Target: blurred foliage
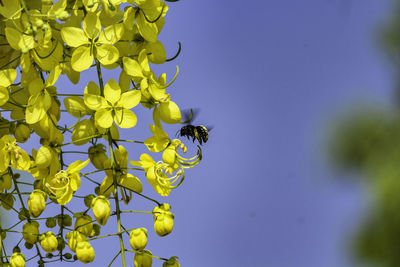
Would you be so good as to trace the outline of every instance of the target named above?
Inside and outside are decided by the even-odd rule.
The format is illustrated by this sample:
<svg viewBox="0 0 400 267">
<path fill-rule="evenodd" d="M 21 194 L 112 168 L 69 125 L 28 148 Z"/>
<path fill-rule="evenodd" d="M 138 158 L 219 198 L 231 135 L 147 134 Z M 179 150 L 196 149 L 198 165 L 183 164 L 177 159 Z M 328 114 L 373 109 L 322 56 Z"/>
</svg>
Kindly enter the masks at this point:
<svg viewBox="0 0 400 267">
<path fill-rule="evenodd" d="M 361 172 L 360 178 L 366 179 L 372 202 L 366 217 L 358 229 L 353 244 L 353 251 L 358 261 L 368 266 L 387 267 L 400 267 L 400 140 L 400 113 L 398 108 L 400 103 L 400 0 L 395 0 L 393 4 L 392 13 L 380 33 L 380 39 L 383 50 L 393 64 L 397 82 L 397 108 L 386 111 L 368 108 L 355 113 L 340 122 L 334 135 L 330 150 L 332 159 L 336 166 L 343 170 Z"/>
<path fill-rule="evenodd" d="M 332 157 L 335 164 L 343 170 L 362 172 L 362 177 L 368 180 L 369 189 L 373 198 L 373 203 L 365 220 L 360 227 L 354 242 L 354 251 L 357 258 L 370 266 L 391 267 L 400 266 L 400 214 L 398 210 L 400 206 L 400 114 L 393 116 L 397 112 L 363 110 L 341 122 L 340 126 L 334 136 L 334 140 L 331 144 Z"/>
</svg>

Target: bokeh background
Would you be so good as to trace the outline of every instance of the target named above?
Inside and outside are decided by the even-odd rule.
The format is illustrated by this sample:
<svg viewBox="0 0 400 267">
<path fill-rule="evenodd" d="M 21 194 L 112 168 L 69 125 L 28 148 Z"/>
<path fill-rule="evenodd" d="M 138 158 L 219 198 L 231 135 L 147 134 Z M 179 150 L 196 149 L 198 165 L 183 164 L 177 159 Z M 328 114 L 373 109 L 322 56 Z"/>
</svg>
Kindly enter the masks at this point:
<svg viewBox="0 0 400 267">
<path fill-rule="evenodd" d="M 400 121 L 397 96 L 400 42 L 400 4 L 393 0 L 316 0 L 194 1 L 170 2 L 165 27 L 160 37 L 171 57 L 176 53 L 178 40 L 182 43 L 182 52 L 176 60 L 163 66 L 156 66 L 157 73 L 166 72 L 171 78 L 177 65 L 182 69 L 170 92 L 181 108 L 200 108 L 196 124 L 212 125 L 209 142 L 203 146 L 204 159 L 198 167 L 188 170 L 184 185 L 172 192 L 170 198 L 162 200 L 146 184 L 144 192 L 170 204 L 175 215 L 175 227 L 173 233 L 161 239 L 152 230 L 152 217 L 142 214 L 126 217 L 127 226 L 149 228 L 149 243 L 147 248 L 160 257 L 178 256 L 182 266 L 283 267 L 400 266 L 399 248 L 400 216 L 397 210 L 400 204 Z M 118 239 L 93 242 L 96 253 L 95 266 L 106 266 L 119 249 Z M 135 108 L 139 118 L 138 126 L 122 134 L 141 141 L 150 135 L 148 127 L 152 117 L 142 108 Z M 94 72 L 87 71 L 81 78 L 80 86 L 71 86 L 67 79 L 56 84 L 80 91 L 90 79 L 98 80 Z M 131 209 L 152 210 L 153 204 L 134 198 Z M 142 147 L 127 145 L 131 160 L 135 160 L 145 151 Z M 180 126 L 166 127 L 172 137 Z M 109 71 L 104 74 L 106 79 L 118 77 Z M 128 263 L 133 267 L 133 254 L 128 256 Z M 161 261 L 154 261 L 153 266 L 161 266 Z M 86 189 L 82 187 L 77 193 L 84 194 Z M 76 201 L 76 211 L 82 203 Z M 55 263 L 59 266 L 71 266 L 67 264 Z M 121 266 L 120 260 L 112 266 Z"/>
</svg>

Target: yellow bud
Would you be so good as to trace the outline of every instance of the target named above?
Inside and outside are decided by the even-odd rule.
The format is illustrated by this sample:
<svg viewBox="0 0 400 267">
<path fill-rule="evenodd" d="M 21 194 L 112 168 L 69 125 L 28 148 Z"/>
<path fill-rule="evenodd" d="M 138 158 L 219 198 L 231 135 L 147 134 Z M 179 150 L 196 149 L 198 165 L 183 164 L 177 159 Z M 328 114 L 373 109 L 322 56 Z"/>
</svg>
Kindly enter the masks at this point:
<svg viewBox="0 0 400 267">
<path fill-rule="evenodd" d="M 10 262 L 11 267 L 25 267 L 25 258 L 24 254 L 23 254 L 19 252 L 15 252 L 17 253 L 13 253 L 11 257 Z"/>
<path fill-rule="evenodd" d="M 133 229 L 130 234 L 130 241 L 131 247 L 135 250 L 142 250 L 146 247 L 147 243 L 147 229 L 145 228 L 135 228 L 137 229 Z"/>
<path fill-rule="evenodd" d="M 47 252 L 55 252 L 57 249 L 58 245 L 58 241 L 53 232 L 49 231 L 41 235 L 39 239 L 42 249 Z"/>
<path fill-rule="evenodd" d="M 95 218 L 98 223 L 104 226 L 106 224 L 111 212 L 110 205 L 110 204 L 107 198 L 102 195 L 97 197 L 92 200 L 92 207 Z"/>
<path fill-rule="evenodd" d="M 47 197 L 46 193 L 38 189 L 32 192 L 28 199 L 28 207 L 30 215 L 35 218 L 41 215 L 41 213 L 45 210 L 46 206 L 45 200 L 46 202 Z"/>
<path fill-rule="evenodd" d="M 71 251 L 76 252 L 76 248 L 78 243 L 86 240 L 86 236 L 83 234 L 77 231 L 72 231 L 67 233 L 66 237 L 68 240 L 68 245 L 71 250 Z"/>
<path fill-rule="evenodd" d="M 164 236 L 172 232 L 174 221 L 173 222 L 174 217 L 173 213 L 170 212 L 170 205 L 166 203 L 164 203 L 159 206 L 156 206 L 153 210 L 154 228 L 156 233 L 160 236 Z"/>
<path fill-rule="evenodd" d="M 103 144 L 97 144 L 97 145 L 90 147 L 88 151 L 89 155 L 89 158 L 92 164 L 98 169 L 104 169 L 104 162 L 107 161 L 108 157 L 107 157 L 105 148 Z"/>
<path fill-rule="evenodd" d="M 180 265 L 178 261 L 177 262 L 177 258 L 178 257 L 174 256 L 172 257 L 168 260 L 163 263 L 163 267 L 180 267 Z"/>
<path fill-rule="evenodd" d="M 31 131 L 30 127 L 26 124 L 22 123 L 20 125 L 19 123 L 16 127 L 14 134 L 15 137 L 17 142 L 24 143 L 29 139 Z"/>
<path fill-rule="evenodd" d="M 82 242 L 78 242 L 76 248 L 76 253 L 78 260 L 84 263 L 89 263 L 93 261 L 95 257 L 95 253 L 93 248 L 92 247 L 89 242 L 85 241 L 80 241 Z"/>
<path fill-rule="evenodd" d="M 77 218 L 75 222 L 74 229 L 78 231 L 87 236 L 89 236 L 91 233 L 93 228 L 92 219 L 89 215 L 77 214 L 75 214 L 74 217 L 78 217 Z"/>
<path fill-rule="evenodd" d="M 26 222 L 23 226 L 23 237 L 26 242 L 33 244 L 37 242 L 39 237 L 39 223 L 36 221 L 32 221 L 30 222 Z"/>
<path fill-rule="evenodd" d="M 152 254 L 150 251 L 146 250 L 138 252 L 136 252 L 134 256 L 134 266 L 137 267 L 151 267 L 152 265 Z"/>
</svg>

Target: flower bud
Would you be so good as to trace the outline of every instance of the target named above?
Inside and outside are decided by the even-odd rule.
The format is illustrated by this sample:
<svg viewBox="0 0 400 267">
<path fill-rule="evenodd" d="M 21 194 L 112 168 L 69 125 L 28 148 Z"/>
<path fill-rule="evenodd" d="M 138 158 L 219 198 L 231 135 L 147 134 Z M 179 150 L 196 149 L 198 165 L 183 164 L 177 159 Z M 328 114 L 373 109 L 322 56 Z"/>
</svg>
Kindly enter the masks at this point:
<svg viewBox="0 0 400 267">
<path fill-rule="evenodd" d="M 0 195 L 1 205 L 7 210 L 9 210 L 13 208 L 15 198 L 14 197 L 12 194 L 2 194 Z"/>
<path fill-rule="evenodd" d="M 71 251 L 76 252 L 76 247 L 78 242 L 87 240 L 86 239 L 86 236 L 78 231 L 72 231 L 67 233 L 66 237 L 68 240 L 68 245 L 71 250 Z"/>
<path fill-rule="evenodd" d="M 57 238 L 58 243 L 57 250 L 63 250 L 65 247 L 65 240 L 60 236 L 58 237 Z"/>
<path fill-rule="evenodd" d="M 30 222 L 26 222 L 23 226 L 23 237 L 26 242 L 33 244 L 37 242 L 39 237 L 39 223 L 36 221 L 32 221 Z"/>
<path fill-rule="evenodd" d="M 13 253 L 11 257 L 10 262 L 11 267 L 25 267 L 25 258 L 24 254 L 23 254 L 19 252 L 15 252 L 17 253 Z"/>
<path fill-rule="evenodd" d="M 92 202 L 92 200 L 96 197 L 92 194 L 88 194 L 90 195 L 86 195 L 84 198 L 84 203 L 87 208 L 91 208 Z"/>
<path fill-rule="evenodd" d="M 170 212 L 170 205 L 166 203 L 164 203 L 159 206 L 156 206 L 153 210 L 154 228 L 156 233 L 160 236 L 164 236 L 172 232 L 174 221 L 173 222 L 174 217 L 173 213 Z"/>
<path fill-rule="evenodd" d="M 71 216 L 67 215 L 69 214 L 64 214 L 63 217 L 60 213 L 58 216 L 57 214 L 57 223 L 59 226 L 60 227 L 68 227 L 72 225 L 72 220 Z"/>
<path fill-rule="evenodd" d="M 139 251 L 135 253 L 134 258 L 134 266 L 137 267 L 151 267 L 152 265 L 152 254 L 150 251 L 146 250 L 142 251 Z"/>
<path fill-rule="evenodd" d="M 14 134 L 16 141 L 20 143 L 25 143 L 30 137 L 31 130 L 29 126 L 27 124 L 23 123 L 19 124 L 16 127 Z"/>
<path fill-rule="evenodd" d="M 98 169 L 104 169 L 104 162 L 109 159 L 108 158 L 106 154 L 105 146 L 102 144 L 97 144 L 97 145 L 90 147 L 88 151 L 89 155 L 89 158 L 92 164 Z"/>
<path fill-rule="evenodd" d="M 33 244 L 29 243 L 30 242 L 25 242 L 24 245 L 27 250 L 28 248 L 28 250 L 33 248 Z"/>
<path fill-rule="evenodd" d="M 26 220 L 27 220 L 29 216 L 29 212 L 26 208 L 22 207 L 24 208 L 21 208 L 18 214 L 18 217 L 21 221 Z"/>
<path fill-rule="evenodd" d="M 89 215 L 84 215 L 81 213 L 77 213 L 73 216 L 77 218 L 76 219 L 74 227 L 74 230 L 76 230 L 87 236 L 89 236 L 91 233 L 93 228 L 92 219 Z"/>
<path fill-rule="evenodd" d="M 106 197 L 101 195 L 97 197 L 92 200 L 92 207 L 95 218 L 98 223 L 104 226 L 109 218 L 111 212 L 109 200 Z"/>
<path fill-rule="evenodd" d="M 56 225 L 57 224 L 56 219 L 55 217 L 50 217 L 46 219 L 46 223 L 45 223 L 48 228 L 54 228 Z"/>
<path fill-rule="evenodd" d="M 47 197 L 46 193 L 40 190 L 34 190 L 30 195 L 28 201 L 28 207 L 30 215 L 35 218 L 41 215 L 41 213 L 45 210 L 46 206 L 45 200 L 46 202 Z"/>
<path fill-rule="evenodd" d="M 93 224 L 93 230 L 91 234 L 91 237 L 98 236 L 100 235 L 101 226 L 98 224 Z"/>
<path fill-rule="evenodd" d="M 147 243 L 147 229 L 145 228 L 135 228 L 137 229 L 133 229 L 130 234 L 130 241 L 131 247 L 135 250 L 142 250 L 146 247 Z"/>
<path fill-rule="evenodd" d="M 39 239 L 42 249 L 47 252 L 55 252 L 57 249 L 58 245 L 58 241 L 53 232 L 49 231 L 41 235 Z"/>
<path fill-rule="evenodd" d="M 177 262 L 177 258 L 178 257 L 174 256 L 172 257 L 168 260 L 163 263 L 163 267 L 180 267 L 180 265 L 178 261 Z"/>
<path fill-rule="evenodd" d="M 78 242 L 76 248 L 76 253 L 78 260 L 84 263 L 89 263 L 93 261 L 95 257 L 95 253 L 93 248 L 92 247 L 89 242 L 85 241 L 80 241 L 82 242 Z"/>
<path fill-rule="evenodd" d="M 10 190 L 12 186 L 12 181 L 11 176 L 7 173 L 9 172 L 4 172 L 0 177 L 0 192 L 4 191 L 5 190 Z"/>
</svg>

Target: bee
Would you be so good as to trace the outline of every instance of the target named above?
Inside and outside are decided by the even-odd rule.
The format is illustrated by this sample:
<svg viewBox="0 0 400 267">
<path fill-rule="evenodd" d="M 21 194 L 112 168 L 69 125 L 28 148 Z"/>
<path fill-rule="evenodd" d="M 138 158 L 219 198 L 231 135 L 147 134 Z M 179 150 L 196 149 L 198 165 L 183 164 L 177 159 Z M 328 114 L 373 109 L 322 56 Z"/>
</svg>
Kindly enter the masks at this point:
<svg viewBox="0 0 400 267">
<path fill-rule="evenodd" d="M 193 143 L 196 139 L 198 141 L 200 145 L 207 142 L 209 137 L 209 132 L 211 129 L 210 127 L 208 128 L 203 125 L 196 126 L 189 124 L 193 119 L 194 115 L 193 111 L 194 110 L 190 109 L 190 114 L 189 116 L 188 112 L 184 112 L 184 117 L 189 118 L 182 123 L 184 123 L 188 124 L 184 126 L 177 132 L 178 137 L 179 136 L 184 136 L 188 138 L 189 140 L 191 136 Z"/>
</svg>

